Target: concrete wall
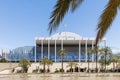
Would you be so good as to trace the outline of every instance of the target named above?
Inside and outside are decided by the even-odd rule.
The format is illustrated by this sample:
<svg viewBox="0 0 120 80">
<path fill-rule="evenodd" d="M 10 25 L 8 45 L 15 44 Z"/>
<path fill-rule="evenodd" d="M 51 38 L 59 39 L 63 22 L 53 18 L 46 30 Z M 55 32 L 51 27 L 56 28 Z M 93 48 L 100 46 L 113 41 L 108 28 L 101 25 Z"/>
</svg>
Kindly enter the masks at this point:
<svg viewBox="0 0 120 80">
<path fill-rule="evenodd" d="M 36 69 L 38 67 L 40 68 L 38 69 L 43 69 L 43 66 L 41 65 L 38 64 L 40 63 L 32 63 L 31 66 L 30 68 L 29 66 L 28 73 L 32 73 L 32 71 Z M 50 66 L 50 71 L 53 72 L 57 69 L 59 70 L 61 67 L 61 63 L 60 62 L 56 62 L 55 64 L 54 62 L 52 66 Z M 80 68 L 85 68 L 86 67 L 87 68 L 88 67 L 88 63 L 86 62 L 85 62 L 76 63 L 79 65 L 76 65 Z M 96 67 L 96 63 L 94 62 L 90 62 L 89 67 L 91 69 L 95 69 Z M 66 66 L 69 64 L 66 62 L 63 63 L 63 67 L 65 71 L 65 72 L 70 68 Z M 107 69 L 109 69 L 113 68 L 113 64 L 111 63 L 108 67 L 107 65 Z M 101 66 L 100 66 L 98 62 L 98 68 L 100 69 Z M 46 68 L 47 70 L 47 65 Z"/>
<path fill-rule="evenodd" d="M 19 66 L 18 64 L 20 63 L 0 63 L 0 71 L 7 69 L 11 69 Z M 38 63 L 32 63 L 28 70 L 28 73 L 32 73 L 32 71 L 36 69 L 38 67 L 40 68 L 38 69 L 43 69 L 43 66 Z M 55 64 L 54 62 L 52 66 L 50 66 L 50 71 L 53 72 L 57 69 L 59 70 L 61 67 L 61 62 L 56 62 Z M 76 64 L 79 64 L 77 66 L 80 68 L 85 68 L 86 67 L 87 68 L 88 67 L 88 63 L 86 62 L 81 62 Z M 95 69 L 96 65 L 96 63 L 94 62 L 90 62 L 89 67 L 90 65 L 90 69 Z M 70 68 L 66 66 L 68 65 L 67 62 L 64 62 L 63 65 L 64 70 L 66 71 Z M 113 64 L 111 63 L 112 64 L 106 67 L 110 69 L 111 68 L 113 68 Z M 99 70 L 101 66 L 98 64 L 98 65 Z M 46 68 L 47 70 L 47 65 Z"/>
<path fill-rule="evenodd" d="M 19 63 L 0 63 L 0 71 L 7 69 L 11 69 L 17 67 Z"/>
</svg>

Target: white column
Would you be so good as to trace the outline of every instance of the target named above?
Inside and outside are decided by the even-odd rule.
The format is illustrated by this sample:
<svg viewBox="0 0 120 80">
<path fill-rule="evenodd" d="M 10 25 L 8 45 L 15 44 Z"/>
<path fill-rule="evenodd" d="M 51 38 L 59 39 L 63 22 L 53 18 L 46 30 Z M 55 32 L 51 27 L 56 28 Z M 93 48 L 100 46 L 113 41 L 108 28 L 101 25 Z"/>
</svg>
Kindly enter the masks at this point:
<svg viewBox="0 0 120 80">
<path fill-rule="evenodd" d="M 80 63 L 80 59 L 81 47 L 81 40 L 79 40 L 79 61 Z"/>
<path fill-rule="evenodd" d="M 56 61 L 56 39 L 55 41 L 55 63 Z"/>
<path fill-rule="evenodd" d="M 41 60 L 43 57 L 43 40 L 41 40 Z"/>
<path fill-rule="evenodd" d="M 48 40 L 48 59 L 50 59 L 50 40 Z"/>
<path fill-rule="evenodd" d="M 36 48 L 37 46 L 35 42 L 35 44 L 35 63 L 36 61 Z"/>
<path fill-rule="evenodd" d="M 87 39 L 85 43 L 85 47 L 86 59 L 86 63 L 87 61 Z"/>
<path fill-rule="evenodd" d="M 63 50 L 63 40 L 61 40 L 61 50 Z"/>
<path fill-rule="evenodd" d="M 92 40 L 92 51 L 94 49 L 94 40 Z M 92 62 L 94 62 L 94 53 L 92 52 Z"/>
</svg>

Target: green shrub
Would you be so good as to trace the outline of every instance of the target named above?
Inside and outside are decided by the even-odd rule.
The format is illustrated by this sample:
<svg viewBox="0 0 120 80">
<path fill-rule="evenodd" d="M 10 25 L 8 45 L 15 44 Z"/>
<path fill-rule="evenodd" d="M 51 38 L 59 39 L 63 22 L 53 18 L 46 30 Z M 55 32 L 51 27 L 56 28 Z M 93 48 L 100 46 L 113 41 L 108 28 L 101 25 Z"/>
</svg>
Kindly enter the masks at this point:
<svg viewBox="0 0 120 80">
<path fill-rule="evenodd" d="M 0 61 L 2 63 L 4 63 L 8 62 L 5 58 L 1 58 Z"/>
<path fill-rule="evenodd" d="M 23 58 L 22 60 L 21 58 L 19 65 L 23 68 L 23 72 L 26 73 L 28 71 L 28 67 L 31 65 L 29 60 Z"/>
</svg>

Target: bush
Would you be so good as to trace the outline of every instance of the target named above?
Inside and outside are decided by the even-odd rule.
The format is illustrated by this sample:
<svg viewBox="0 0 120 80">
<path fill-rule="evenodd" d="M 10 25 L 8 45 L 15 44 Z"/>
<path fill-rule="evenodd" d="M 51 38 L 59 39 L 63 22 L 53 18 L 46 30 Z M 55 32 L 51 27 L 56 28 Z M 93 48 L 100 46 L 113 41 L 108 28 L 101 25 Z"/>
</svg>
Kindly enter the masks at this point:
<svg viewBox="0 0 120 80">
<path fill-rule="evenodd" d="M 0 61 L 2 63 L 4 63 L 8 62 L 5 58 L 1 58 Z"/>
<path fill-rule="evenodd" d="M 71 68 L 70 67 L 69 72 L 73 72 L 73 68 Z"/>
<path fill-rule="evenodd" d="M 40 73 L 44 73 L 45 72 L 44 69 L 40 69 Z"/>
<path fill-rule="evenodd" d="M 23 73 L 23 71 L 21 70 L 17 70 L 16 73 Z"/>
<path fill-rule="evenodd" d="M 50 69 L 47 69 L 48 74 L 50 71 Z"/>
<path fill-rule="evenodd" d="M 56 67 L 55 72 L 56 73 L 60 72 L 59 71 Z"/>
<path fill-rule="evenodd" d="M 36 69 L 32 71 L 34 72 L 32 73 L 37 73 L 38 71 L 38 69 Z"/>
<path fill-rule="evenodd" d="M 14 67 L 11 72 L 13 73 L 15 71 Z"/>
<path fill-rule="evenodd" d="M 60 72 L 64 72 L 64 69 L 60 69 L 59 73 Z"/>
<path fill-rule="evenodd" d="M 75 72 L 78 72 L 78 67 L 75 67 Z"/>
<path fill-rule="evenodd" d="M 21 59 L 19 65 L 23 68 L 23 72 L 26 73 L 28 70 L 28 66 L 30 66 L 31 65 L 29 60 L 25 59 Z"/>
</svg>

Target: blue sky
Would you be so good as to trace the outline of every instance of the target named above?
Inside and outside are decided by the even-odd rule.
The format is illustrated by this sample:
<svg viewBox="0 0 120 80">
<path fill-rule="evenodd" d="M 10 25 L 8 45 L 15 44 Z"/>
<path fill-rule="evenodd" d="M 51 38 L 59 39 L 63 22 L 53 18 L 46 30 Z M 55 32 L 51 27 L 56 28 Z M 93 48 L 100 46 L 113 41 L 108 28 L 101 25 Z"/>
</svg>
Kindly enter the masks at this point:
<svg viewBox="0 0 120 80">
<path fill-rule="evenodd" d="M 50 19 L 49 18 L 55 4 L 57 0 L 0 0 L 0 48 L 15 49 L 13 48 L 24 46 L 33 46 L 35 43 L 35 37 L 40 36 L 45 37 L 49 36 L 49 34 L 48 30 L 47 30 Z M 73 32 L 74 32 L 84 37 L 95 37 L 97 32 L 96 30 L 100 15 L 104 9 L 104 8 L 109 0 L 85 0 L 85 1 L 74 13 L 70 13 L 70 11 L 67 13 L 64 19 L 59 26 L 59 28 L 51 34 L 54 34 L 58 32 L 68 31 Z M 119 42 L 120 40 L 119 34 L 120 30 L 120 12 L 118 12 L 118 14 L 110 28 L 107 33 L 105 37 L 107 38 L 107 42 L 108 46 L 114 47 L 116 48 L 120 48 Z M 67 28 L 64 29 L 62 26 L 63 24 L 67 24 Z"/>
</svg>

